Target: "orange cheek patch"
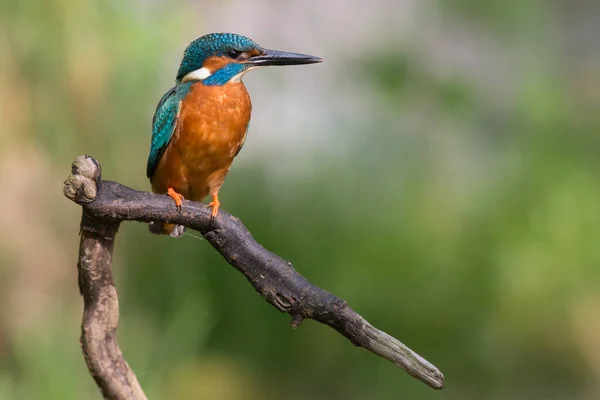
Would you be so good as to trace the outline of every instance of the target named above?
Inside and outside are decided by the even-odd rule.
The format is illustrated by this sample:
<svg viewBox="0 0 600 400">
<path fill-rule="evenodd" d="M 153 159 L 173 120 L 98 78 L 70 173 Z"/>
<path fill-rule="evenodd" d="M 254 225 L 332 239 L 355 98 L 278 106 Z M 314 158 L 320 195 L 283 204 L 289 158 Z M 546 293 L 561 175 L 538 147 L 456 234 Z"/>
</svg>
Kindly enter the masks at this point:
<svg viewBox="0 0 600 400">
<path fill-rule="evenodd" d="M 252 57 L 258 56 L 262 54 L 262 52 L 261 51 L 257 49 L 254 49 L 249 52 L 247 52 L 249 58 Z"/>
<path fill-rule="evenodd" d="M 232 61 L 228 59 L 229 58 L 218 56 L 211 56 L 205 60 L 203 64 L 203 68 L 205 68 L 209 70 L 211 74 L 217 71 L 225 66 Z"/>
</svg>

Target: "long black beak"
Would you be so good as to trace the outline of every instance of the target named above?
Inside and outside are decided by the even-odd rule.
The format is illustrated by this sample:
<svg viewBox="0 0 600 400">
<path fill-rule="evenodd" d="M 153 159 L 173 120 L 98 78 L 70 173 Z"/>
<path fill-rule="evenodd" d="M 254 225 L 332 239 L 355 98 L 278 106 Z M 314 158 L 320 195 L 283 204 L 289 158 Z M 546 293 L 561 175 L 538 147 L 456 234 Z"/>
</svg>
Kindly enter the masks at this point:
<svg viewBox="0 0 600 400">
<path fill-rule="evenodd" d="M 258 56 L 249 58 L 248 62 L 254 66 L 265 66 L 274 65 L 278 66 L 306 64 L 319 63 L 323 61 L 321 58 L 309 55 L 271 50 L 264 50 L 264 53 Z"/>
</svg>

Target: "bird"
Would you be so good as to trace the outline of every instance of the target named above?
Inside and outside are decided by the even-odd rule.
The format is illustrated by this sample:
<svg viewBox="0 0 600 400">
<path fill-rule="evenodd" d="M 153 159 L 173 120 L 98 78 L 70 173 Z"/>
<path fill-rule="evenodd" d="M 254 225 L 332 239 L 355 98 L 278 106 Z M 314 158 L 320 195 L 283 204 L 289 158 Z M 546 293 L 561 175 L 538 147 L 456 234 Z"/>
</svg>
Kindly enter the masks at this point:
<svg viewBox="0 0 600 400">
<path fill-rule="evenodd" d="M 211 33 L 193 40 L 184 51 L 175 80 L 175 85 L 163 95 L 158 104 L 152 120 L 152 136 L 146 171 L 153 192 L 170 196 L 179 210 L 184 199 L 201 202 L 210 194 L 213 200 L 209 203 L 212 218 L 217 216 L 220 208 L 219 191 L 235 158 L 243 147 L 249 126 L 252 108 L 250 96 L 241 78 L 249 71 L 266 66 L 281 66 L 320 63 L 322 59 L 317 56 L 266 49 L 247 37 L 232 33 Z M 153 221 L 150 225 L 150 232 L 158 234 L 167 234 L 174 238 L 184 234 L 184 226 Z"/>
</svg>

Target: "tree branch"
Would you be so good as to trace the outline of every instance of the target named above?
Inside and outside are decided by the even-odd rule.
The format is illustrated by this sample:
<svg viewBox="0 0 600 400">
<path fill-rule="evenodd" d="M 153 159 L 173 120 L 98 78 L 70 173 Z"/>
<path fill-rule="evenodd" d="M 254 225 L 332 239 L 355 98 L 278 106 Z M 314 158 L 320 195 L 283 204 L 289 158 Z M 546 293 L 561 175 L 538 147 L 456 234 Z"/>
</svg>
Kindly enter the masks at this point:
<svg viewBox="0 0 600 400">
<path fill-rule="evenodd" d="M 419 380 L 436 389 L 443 389 L 444 377 L 438 369 L 395 338 L 375 328 L 338 297 L 312 284 L 296 271 L 291 263 L 270 252 L 257 243 L 240 221 L 223 210 L 212 220 L 209 207 L 201 203 L 184 201 L 181 210 L 177 210 L 172 200 L 166 196 L 137 191 L 115 182 L 101 180 L 100 165 L 91 156 L 79 156 L 72 165 L 72 173 L 65 182 L 64 192 L 67 197 L 83 207 L 81 246 L 78 265 L 80 286 L 85 306 L 82 328 L 82 347 L 90 371 L 107 399 L 146 399 L 133 373 L 129 368 L 120 351 L 114 337 L 118 319 L 118 301 L 110 270 L 114 238 L 120 222 L 133 220 L 143 222 L 160 221 L 182 225 L 201 232 L 210 244 L 233 266 L 245 275 L 257 292 L 280 311 L 290 314 L 292 327 L 298 327 L 304 318 L 310 318 L 330 326 L 352 342 L 392 362 Z"/>
</svg>

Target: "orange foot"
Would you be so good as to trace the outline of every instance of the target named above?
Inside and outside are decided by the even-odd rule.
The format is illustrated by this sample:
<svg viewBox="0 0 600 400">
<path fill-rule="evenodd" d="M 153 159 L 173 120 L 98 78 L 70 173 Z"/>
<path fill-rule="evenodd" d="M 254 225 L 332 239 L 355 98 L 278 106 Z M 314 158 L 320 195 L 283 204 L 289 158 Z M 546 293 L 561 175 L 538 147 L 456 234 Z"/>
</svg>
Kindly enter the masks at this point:
<svg viewBox="0 0 600 400">
<path fill-rule="evenodd" d="M 184 199 L 184 196 L 179 193 L 177 193 L 174 189 L 169 187 L 167 191 L 167 195 L 171 197 L 175 202 L 177 208 L 181 208 L 183 199 Z"/>
<path fill-rule="evenodd" d="M 212 207 L 212 216 L 213 218 L 217 216 L 219 210 L 220 204 L 220 202 L 218 198 L 218 195 L 213 195 L 213 201 L 209 203 L 208 207 Z"/>
</svg>

